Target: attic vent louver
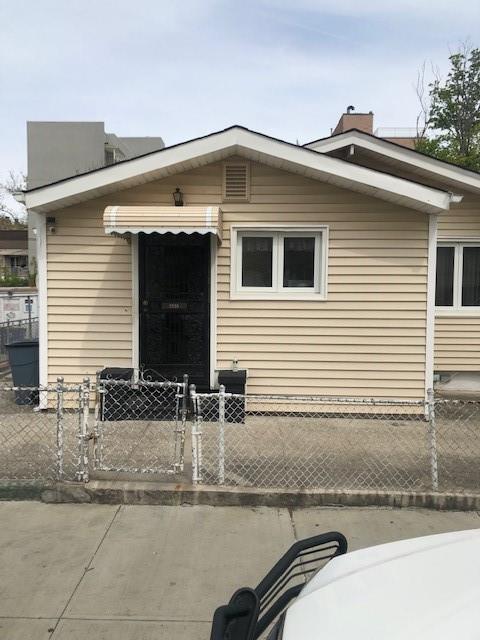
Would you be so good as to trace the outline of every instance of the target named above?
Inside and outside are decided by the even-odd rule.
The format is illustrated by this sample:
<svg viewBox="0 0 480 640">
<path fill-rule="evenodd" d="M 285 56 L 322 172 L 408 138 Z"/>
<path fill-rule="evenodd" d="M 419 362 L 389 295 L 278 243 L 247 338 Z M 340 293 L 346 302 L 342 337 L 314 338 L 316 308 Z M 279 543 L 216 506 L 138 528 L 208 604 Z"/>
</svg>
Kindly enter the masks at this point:
<svg viewBox="0 0 480 640">
<path fill-rule="evenodd" d="M 224 164 L 223 189 L 223 200 L 243 201 L 248 200 L 250 195 L 250 179 L 249 164 L 246 162 L 229 162 Z"/>
</svg>

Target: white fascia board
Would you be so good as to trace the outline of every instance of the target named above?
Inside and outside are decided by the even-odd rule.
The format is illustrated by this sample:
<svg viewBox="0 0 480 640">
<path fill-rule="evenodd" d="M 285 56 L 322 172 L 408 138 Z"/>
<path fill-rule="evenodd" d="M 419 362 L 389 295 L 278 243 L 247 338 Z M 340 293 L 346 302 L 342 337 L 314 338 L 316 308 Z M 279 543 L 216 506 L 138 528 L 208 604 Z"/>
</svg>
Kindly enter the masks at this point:
<svg viewBox="0 0 480 640">
<path fill-rule="evenodd" d="M 453 166 L 390 142 L 354 131 L 349 132 L 314 142 L 304 147 L 325 154 L 352 145 L 390 158 L 428 172 L 442 178 L 454 181 L 480 192 L 480 177 L 460 167 Z"/>
<path fill-rule="evenodd" d="M 77 201 L 86 200 L 97 195 L 107 188 L 112 191 L 112 185 L 121 188 L 121 184 L 133 180 L 137 177 L 150 174 L 150 179 L 155 179 L 173 171 L 184 163 L 213 161 L 212 157 L 220 153 L 225 156 L 234 153 L 242 153 L 268 163 L 269 159 L 279 167 L 279 160 L 284 169 L 296 171 L 317 179 L 430 213 L 437 213 L 450 209 L 451 195 L 445 192 L 312 151 L 299 146 L 289 144 L 240 128 L 234 128 L 209 136 L 115 165 L 26 193 L 26 205 L 30 210 L 47 206 L 51 210 Z"/>
<path fill-rule="evenodd" d="M 405 205 L 429 213 L 438 213 L 449 209 L 453 196 L 449 193 L 429 187 L 401 178 L 370 169 L 353 163 L 308 151 L 305 157 L 305 148 L 292 145 L 286 145 L 280 141 L 275 140 L 248 132 L 240 131 L 254 137 L 249 137 L 243 141 L 241 136 L 237 142 L 238 150 L 252 151 L 262 154 L 264 158 L 270 155 L 296 165 L 313 170 L 318 179 L 346 188 L 369 194 L 390 201 L 401 202 Z"/>
</svg>

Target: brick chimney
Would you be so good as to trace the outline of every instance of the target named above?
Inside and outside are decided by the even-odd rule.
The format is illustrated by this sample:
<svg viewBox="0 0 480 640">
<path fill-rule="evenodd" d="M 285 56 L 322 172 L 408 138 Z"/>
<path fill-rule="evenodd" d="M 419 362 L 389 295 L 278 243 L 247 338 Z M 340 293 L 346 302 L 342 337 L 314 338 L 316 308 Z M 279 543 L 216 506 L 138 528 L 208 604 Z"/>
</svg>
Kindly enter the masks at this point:
<svg viewBox="0 0 480 640">
<path fill-rule="evenodd" d="M 373 119 L 374 115 L 372 111 L 365 113 L 354 113 L 354 106 L 348 106 L 346 112 L 342 114 L 334 130 L 332 135 L 338 134 L 353 129 L 357 129 L 373 135 Z"/>
</svg>

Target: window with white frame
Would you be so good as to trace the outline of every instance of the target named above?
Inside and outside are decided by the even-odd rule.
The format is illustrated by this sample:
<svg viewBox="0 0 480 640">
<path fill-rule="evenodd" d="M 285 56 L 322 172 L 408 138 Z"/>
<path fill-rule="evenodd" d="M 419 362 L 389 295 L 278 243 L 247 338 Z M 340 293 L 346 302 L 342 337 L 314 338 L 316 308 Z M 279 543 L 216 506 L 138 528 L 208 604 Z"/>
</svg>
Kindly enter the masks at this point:
<svg viewBox="0 0 480 640">
<path fill-rule="evenodd" d="M 439 244 L 437 248 L 436 293 L 436 306 L 441 309 L 450 310 L 471 310 L 476 307 L 480 310 L 480 243 L 463 243 L 453 242 Z"/>
<path fill-rule="evenodd" d="M 320 297 L 325 295 L 325 249 L 326 229 L 286 230 L 260 230 L 237 230 L 236 237 L 235 271 L 232 275 L 235 283 L 234 293 L 242 296 L 273 297 L 313 296 Z"/>
</svg>

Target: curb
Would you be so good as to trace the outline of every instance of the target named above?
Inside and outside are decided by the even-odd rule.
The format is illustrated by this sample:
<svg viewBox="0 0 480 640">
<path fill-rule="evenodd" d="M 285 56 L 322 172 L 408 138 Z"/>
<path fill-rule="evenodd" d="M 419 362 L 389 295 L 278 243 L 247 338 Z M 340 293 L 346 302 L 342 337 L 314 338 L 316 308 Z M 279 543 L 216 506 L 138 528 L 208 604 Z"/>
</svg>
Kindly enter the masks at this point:
<svg viewBox="0 0 480 640">
<path fill-rule="evenodd" d="M 0 481 L 0 501 L 32 500 L 42 500 L 42 495 L 46 488 L 45 485 L 34 481 L 23 481 L 17 480 L 15 481 Z"/>
<path fill-rule="evenodd" d="M 288 508 L 325 507 L 379 507 L 402 508 L 424 508 L 436 510 L 467 511 L 480 511 L 480 494 L 470 493 L 448 493 L 353 490 L 299 490 L 265 489 L 242 487 L 197 486 L 188 484 L 171 484 L 156 482 L 118 481 L 94 480 L 84 485 L 69 482 L 46 484 L 29 481 L 0 481 L 0 501 L 31 500 L 40 500 L 46 503 L 72 503 L 178 506 L 187 505 L 265 507 Z"/>
<path fill-rule="evenodd" d="M 151 482 L 117 481 L 94 480 L 83 486 L 72 483 L 59 483 L 41 490 L 39 498 L 45 503 L 82 503 L 177 506 L 185 505 L 233 506 L 292 508 L 344 506 L 353 507 L 426 508 L 436 510 L 469 511 L 480 511 L 480 494 L 466 493 L 451 493 L 368 491 L 289 490 L 207 486 L 199 487 L 187 484 L 171 484 Z"/>
</svg>

